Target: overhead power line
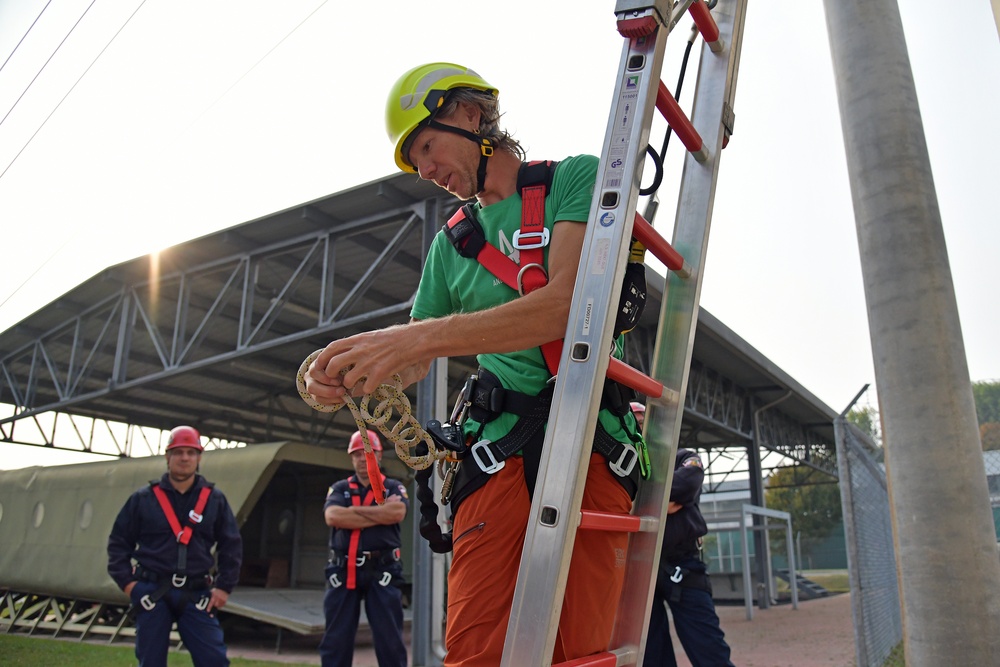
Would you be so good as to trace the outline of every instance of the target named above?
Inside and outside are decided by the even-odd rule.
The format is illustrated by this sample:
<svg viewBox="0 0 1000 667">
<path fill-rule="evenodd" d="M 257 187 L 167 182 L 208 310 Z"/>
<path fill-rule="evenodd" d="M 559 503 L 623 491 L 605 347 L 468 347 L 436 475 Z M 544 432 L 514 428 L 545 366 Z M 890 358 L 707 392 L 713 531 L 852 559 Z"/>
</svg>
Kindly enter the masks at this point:
<svg viewBox="0 0 1000 667">
<path fill-rule="evenodd" d="M 8 118 L 15 108 L 44 70 L 49 63 L 55 56 L 93 6 L 96 0 L 92 0 L 81 16 L 77 20 L 66 35 L 60 42 L 17 99 L 2 119 L 0 119 L 0 126 Z"/>
<path fill-rule="evenodd" d="M 196 117 L 187 128 L 188 129 L 196 123 L 234 88 L 284 42 L 328 2 L 328 0 L 324 0 L 283 37 L 277 42 L 255 63 L 235 81 L 217 98 Z"/>
<path fill-rule="evenodd" d="M 15 46 L 2 65 L 0 65 L 0 72 L 1 72 L 27 37 L 49 5 L 51 4 L 51 0 L 48 0 L 31 25 Z"/>
<path fill-rule="evenodd" d="M 0 172 L 0 180 L 5 175 L 31 142 L 38 134 L 52 116 L 73 91 L 76 87 L 124 29 L 146 2 L 146 0 L 142 0 L 139 5 L 122 25 L 74 83 L 73 85 L 61 99 L 39 126 L 2 172 Z"/>
</svg>

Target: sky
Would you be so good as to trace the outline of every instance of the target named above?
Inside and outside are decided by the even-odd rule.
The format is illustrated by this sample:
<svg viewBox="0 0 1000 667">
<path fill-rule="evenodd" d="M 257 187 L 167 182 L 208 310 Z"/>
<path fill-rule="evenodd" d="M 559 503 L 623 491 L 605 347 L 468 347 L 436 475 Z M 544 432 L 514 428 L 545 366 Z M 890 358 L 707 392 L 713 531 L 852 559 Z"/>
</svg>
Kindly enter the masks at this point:
<svg viewBox="0 0 1000 667">
<path fill-rule="evenodd" d="M 396 173 L 382 115 L 386 92 L 402 72 L 423 62 L 450 61 L 471 67 L 499 90 L 504 123 L 536 159 L 600 152 L 623 44 L 615 29 L 614 2 L 566 0 L 444 3 L 385 0 L 364 7 L 323 0 L 122 0 L 0 1 L 0 331 L 7 329 L 106 267 Z M 838 413 L 874 377 L 859 256 L 823 6 L 820 1 L 766 0 L 748 6 L 735 103 L 735 133 L 722 156 L 701 305 Z M 998 299 L 1000 135 L 993 120 L 1000 108 L 1000 38 L 988 0 L 909 0 L 900 6 L 937 191 L 972 381 L 1000 379 L 1000 309 Z M 670 237 L 681 160 L 680 141 L 672 144 L 655 227 Z M 69 461 L 55 452 L 4 444 L 0 468 Z M 662 80 L 674 89 L 691 20 L 684 19 L 669 39 Z M 689 110 L 695 86 L 697 59 L 691 59 L 680 104 Z M 653 125 L 652 143 L 659 148 L 665 125 Z"/>
</svg>

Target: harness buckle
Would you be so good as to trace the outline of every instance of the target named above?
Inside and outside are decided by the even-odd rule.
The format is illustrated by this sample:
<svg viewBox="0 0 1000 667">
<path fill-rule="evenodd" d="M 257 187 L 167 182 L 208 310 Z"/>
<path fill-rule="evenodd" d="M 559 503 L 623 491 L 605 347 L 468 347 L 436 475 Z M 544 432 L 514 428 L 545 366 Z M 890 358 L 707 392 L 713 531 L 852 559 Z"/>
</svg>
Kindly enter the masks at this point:
<svg viewBox="0 0 1000 667">
<path fill-rule="evenodd" d="M 155 608 L 156 602 L 151 599 L 149 593 L 140 598 L 140 604 L 146 611 L 150 611 Z"/>
<path fill-rule="evenodd" d="M 380 586 L 384 587 L 389 585 L 392 579 L 392 575 L 389 571 L 384 571 L 379 581 Z"/>
<path fill-rule="evenodd" d="M 172 585 L 176 588 L 180 588 L 184 587 L 187 581 L 187 575 L 179 575 L 175 573 L 172 575 L 171 580 Z"/>
<path fill-rule="evenodd" d="M 193 508 L 189 513 L 189 517 L 192 523 L 197 524 L 201 523 L 203 519 L 203 515 L 196 512 Z"/>
<path fill-rule="evenodd" d="M 492 450 L 488 446 L 492 442 L 488 440 L 480 440 L 471 447 L 470 452 L 476 463 L 484 473 L 492 475 L 505 467 L 505 461 L 497 460 Z M 482 454 L 485 450 L 486 456 L 485 460 Z"/>
<path fill-rule="evenodd" d="M 523 278 L 526 271 L 531 268 L 536 268 L 541 270 L 547 282 L 548 276 L 547 272 L 541 264 L 535 263 L 528 263 L 520 268 L 516 278 L 516 283 L 519 296 L 524 296 L 525 294 L 523 286 Z"/>
<path fill-rule="evenodd" d="M 327 578 L 332 588 L 337 588 L 341 586 L 343 582 L 341 582 L 337 574 L 338 573 L 333 573 Z"/>
<path fill-rule="evenodd" d="M 355 561 L 356 567 L 362 567 L 366 563 L 367 557 L 365 554 L 360 554 L 362 555 L 357 556 Z"/>
<path fill-rule="evenodd" d="M 525 232 L 519 229 L 514 232 L 512 240 L 513 247 L 519 250 L 535 249 L 544 247 L 549 244 L 550 236 L 550 231 L 544 228 L 540 231 L 534 232 Z"/>
<path fill-rule="evenodd" d="M 617 460 L 613 462 L 609 460 L 609 467 L 614 474 L 623 478 L 629 477 L 638 460 L 638 453 L 635 447 L 630 443 L 621 443 L 623 449 L 621 454 Z"/>
<path fill-rule="evenodd" d="M 668 578 L 675 583 L 679 583 L 683 580 L 684 576 L 682 570 L 680 566 L 675 566 L 675 570 L 673 574 Z"/>
<path fill-rule="evenodd" d="M 209 596 L 204 596 L 198 600 L 195 606 L 198 610 L 203 611 L 207 608 L 210 598 Z"/>
</svg>

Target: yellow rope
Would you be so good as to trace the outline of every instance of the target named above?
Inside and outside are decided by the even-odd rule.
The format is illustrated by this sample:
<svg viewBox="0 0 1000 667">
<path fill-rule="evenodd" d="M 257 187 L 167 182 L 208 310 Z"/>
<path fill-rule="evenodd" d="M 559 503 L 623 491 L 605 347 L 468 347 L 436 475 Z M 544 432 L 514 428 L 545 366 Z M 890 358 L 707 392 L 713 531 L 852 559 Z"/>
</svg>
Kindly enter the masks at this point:
<svg viewBox="0 0 1000 667">
<path fill-rule="evenodd" d="M 329 405 L 318 403 L 306 390 L 306 374 L 311 364 L 323 350 L 317 350 L 308 356 L 301 365 L 296 376 L 296 383 L 300 396 L 309 406 L 318 411 L 332 413 L 348 405 L 363 441 L 365 452 L 373 452 L 367 433 L 368 427 L 373 427 L 394 444 L 397 455 L 408 466 L 416 470 L 421 470 L 446 457 L 447 451 L 436 446 L 431 438 L 413 416 L 410 402 L 403 390 L 401 378 L 397 375 L 393 375 L 393 384 L 382 384 L 372 393 L 363 395 L 356 403 L 349 393 L 344 395 L 344 403 Z M 429 454 L 419 456 L 412 453 L 420 442 L 425 442 Z M 390 427 L 394 409 L 399 413 L 399 420 Z M 341 370 L 342 375 L 349 371 L 351 367 Z M 374 409 L 368 410 L 374 400 Z"/>
</svg>

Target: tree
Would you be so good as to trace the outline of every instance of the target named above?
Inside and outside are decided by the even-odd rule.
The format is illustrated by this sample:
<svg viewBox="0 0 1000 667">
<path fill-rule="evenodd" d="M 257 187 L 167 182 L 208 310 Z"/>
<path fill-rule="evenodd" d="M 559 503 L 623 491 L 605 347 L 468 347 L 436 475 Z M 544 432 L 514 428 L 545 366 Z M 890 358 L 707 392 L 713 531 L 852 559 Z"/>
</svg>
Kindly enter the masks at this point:
<svg viewBox="0 0 1000 667">
<path fill-rule="evenodd" d="M 978 422 L 981 425 L 988 423 L 1000 423 L 1000 381 L 979 381 L 972 384 L 977 414 Z"/>
<path fill-rule="evenodd" d="M 878 412 L 873 406 L 864 406 L 866 407 L 857 408 L 850 410 L 846 417 L 848 421 L 856 426 L 865 433 L 869 435 L 878 446 L 882 447 L 882 442 L 880 434 L 880 417 Z"/>
<path fill-rule="evenodd" d="M 993 422 L 985 423 L 980 426 L 980 433 L 983 451 L 1000 450 L 1000 423 Z"/>
<path fill-rule="evenodd" d="M 842 512 L 839 485 L 825 474 L 803 466 L 789 466 L 777 470 L 767 479 L 766 504 L 769 509 L 787 512 L 791 515 L 793 531 L 800 533 L 803 538 L 824 538 L 842 521 Z M 777 548 L 784 548 L 784 534 L 779 532 L 772 536 Z"/>
</svg>

